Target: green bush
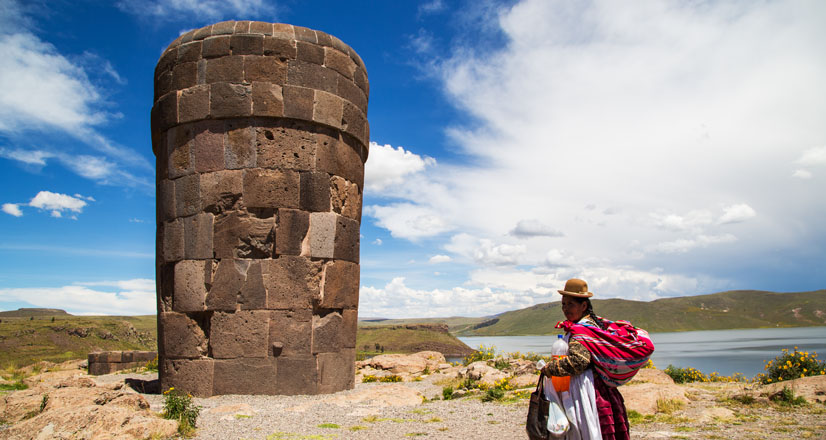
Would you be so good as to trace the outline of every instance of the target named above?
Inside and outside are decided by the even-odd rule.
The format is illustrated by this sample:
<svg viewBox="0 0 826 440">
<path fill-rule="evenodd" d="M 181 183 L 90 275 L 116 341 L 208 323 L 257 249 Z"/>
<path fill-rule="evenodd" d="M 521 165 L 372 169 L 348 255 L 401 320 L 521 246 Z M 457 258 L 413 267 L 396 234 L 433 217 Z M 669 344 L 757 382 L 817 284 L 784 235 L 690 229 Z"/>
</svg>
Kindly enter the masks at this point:
<svg viewBox="0 0 826 440">
<path fill-rule="evenodd" d="M 443 388 L 442 392 L 443 400 L 451 400 L 453 396 L 453 392 L 454 392 L 453 388 L 449 386 Z"/>
<path fill-rule="evenodd" d="M 374 375 L 366 375 L 362 377 L 362 383 L 376 382 L 379 379 Z"/>
<path fill-rule="evenodd" d="M 463 364 L 468 365 L 474 362 L 479 361 L 483 361 L 490 360 L 495 358 L 495 346 L 486 347 L 485 345 L 480 345 L 477 351 L 475 351 L 463 359 Z"/>
<path fill-rule="evenodd" d="M 165 398 L 163 418 L 178 421 L 178 431 L 182 436 L 187 437 L 191 436 L 194 432 L 201 407 L 193 405 L 191 394 L 183 394 L 171 387 L 164 392 Z"/>
<path fill-rule="evenodd" d="M 378 382 L 383 382 L 387 383 L 387 382 L 391 383 L 398 382 L 402 382 L 402 378 L 400 376 L 396 375 L 390 375 L 382 377 L 381 377 Z"/>
<path fill-rule="evenodd" d="M 792 352 L 787 349 L 783 349 L 783 354 L 771 360 L 767 361 L 764 367 L 767 373 L 759 373 L 755 379 L 764 384 L 777 382 L 809 376 L 823 375 L 826 374 L 826 362 L 817 361 L 817 352 L 799 351 L 795 346 Z"/>
<path fill-rule="evenodd" d="M 673 382 L 680 384 L 690 382 L 705 382 L 709 380 L 702 372 L 691 367 L 685 368 L 680 368 L 669 364 L 667 368 L 663 371 L 675 381 Z"/>
<path fill-rule="evenodd" d="M 159 371 L 158 364 L 158 356 L 156 355 L 154 359 L 150 361 L 149 360 L 145 366 L 145 368 L 149 371 L 153 372 L 157 372 Z"/>
<path fill-rule="evenodd" d="M 501 400 L 504 396 L 505 392 L 503 389 L 494 387 L 495 388 L 490 388 L 486 390 L 485 394 L 482 396 L 481 400 L 487 402 L 492 401 L 496 401 Z"/>
<path fill-rule="evenodd" d="M 771 399 L 778 402 L 791 406 L 795 406 L 802 405 L 806 404 L 806 400 L 800 396 L 796 396 L 793 389 L 784 386 L 783 390 L 781 392 L 771 396 Z"/>
</svg>

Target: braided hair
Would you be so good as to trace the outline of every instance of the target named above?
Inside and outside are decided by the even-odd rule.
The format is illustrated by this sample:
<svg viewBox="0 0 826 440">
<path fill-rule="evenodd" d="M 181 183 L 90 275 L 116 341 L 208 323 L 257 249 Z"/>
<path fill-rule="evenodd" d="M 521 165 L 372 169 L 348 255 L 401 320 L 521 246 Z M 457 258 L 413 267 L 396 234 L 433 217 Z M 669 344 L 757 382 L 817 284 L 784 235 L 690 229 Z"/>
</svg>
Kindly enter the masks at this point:
<svg viewBox="0 0 826 440">
<path fill-rule="evenodd" d="M 572 299 L 579 304 L 586 303 L 587 305 L 586 309 L 583 316 L 590 316 L 593 321 L 602 329 L 604 330 L 606 329 L 606 325 L 602 319 L 595 314 L 592 304 L 589 298 L 572 297 Z"/>
</svg>

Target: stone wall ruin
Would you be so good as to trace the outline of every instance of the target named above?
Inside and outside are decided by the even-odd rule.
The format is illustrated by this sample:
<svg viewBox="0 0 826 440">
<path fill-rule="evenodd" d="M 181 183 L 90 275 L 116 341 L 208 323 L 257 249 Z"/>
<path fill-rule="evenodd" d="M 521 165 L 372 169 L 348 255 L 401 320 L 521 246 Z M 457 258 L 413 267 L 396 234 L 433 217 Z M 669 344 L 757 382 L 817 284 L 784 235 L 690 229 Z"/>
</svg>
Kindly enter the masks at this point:
<svg viewBox="0 0 826 440">
<path fill-rule="evenodd" d="M 369 90 L 365 66 L 359 56 L 337 37 L 295 25 L 229 20 L 185 33 L 172 43 L 161 56 L 155 71 L 155 94 L 152 112 L 152 140 L 157 166 L 157 254 L 159 365 L 162 390 L 173 386 L 197 396 L 229 394 L 304 394 L 327 393 L 353 388 L 359 277 L 359 236 L 364 167 L 368 152 L 369 128 L 366 116 Z"/>
</svg>

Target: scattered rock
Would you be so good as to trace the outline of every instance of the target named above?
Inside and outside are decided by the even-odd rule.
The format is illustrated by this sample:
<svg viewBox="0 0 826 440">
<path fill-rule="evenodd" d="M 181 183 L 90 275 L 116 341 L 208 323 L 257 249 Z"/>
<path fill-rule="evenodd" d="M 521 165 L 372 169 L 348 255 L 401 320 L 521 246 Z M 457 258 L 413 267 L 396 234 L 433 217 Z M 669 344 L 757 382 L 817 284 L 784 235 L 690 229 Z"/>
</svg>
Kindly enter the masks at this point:
<svg viewBox="0 0 826 440">
<path fill-rule="evenodd" d="M 620 392 L 625 400 L 625 404 L 627 409 L 636 411 L 644 415 L 649 415 L 657 412 L 657 400 L 676 400 L 688 403 L 686 396 L 686 387 L 672 384 L 668 385 L 649 383 L 639 383 L 641 384 L 625 385 L 619 388 Z"/>
<path fill-rule="evenodd" d="M 661 370 L 650 368 L 645 368 L 639 370 L 632 380 L 625 385 L 631 385 L 645 383 L 668 385 L 673 385 L 674 383 L 673 379 Z"/>
<path fill-rule="evenodd" d="M 427 369 L 431 371 L 437 371 L 441 365 L 448 365 L 444 357 L 441 353 L 432 351 L 424 351 L 408 355 L 402 354 L 389 354 L 379 355 L 361 362 L 357 363 L 357 369 L 368 366 L 378 370 L 388 370 L 393 373 L 401 373 L 418 374 L 422 373 Z"/>
<path fill-rule="evenodd" d="M 497 381 L 510 376 L 508 374 L 491 366 L 487 365 L 486 361 L 476 361 L 459 371 L 459 377 L 467 377 L 471 379 L 479 381 L 486 384 L 491 385 Z"/>
<path fill-rule="evenodd" d="M 773 395 L 782 391 L 784 387 L 791 388 L 794 392 L 795 396 L 803 397 L 808 402 L 826 402 L 826 375 L 820 375 L 801 378 L 762 386 L 760 394 L 767 396 Z"/>
<path fill-rule="evenodd" d="M 697 419 L 698 422 L 702 422 L 725 421 L 734 418 L 734 412 L 726 408 L 718 407 L 712 407 L 704 409 Z"/>
</svg>

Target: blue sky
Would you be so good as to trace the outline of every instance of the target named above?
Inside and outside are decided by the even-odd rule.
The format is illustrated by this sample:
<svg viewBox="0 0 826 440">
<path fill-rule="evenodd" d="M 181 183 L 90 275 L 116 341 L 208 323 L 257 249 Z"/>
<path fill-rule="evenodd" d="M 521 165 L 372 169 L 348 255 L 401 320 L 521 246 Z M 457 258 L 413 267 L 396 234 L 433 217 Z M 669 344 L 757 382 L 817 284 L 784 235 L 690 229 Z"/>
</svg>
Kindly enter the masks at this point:
<svg viewBox="0 0 826 440">
<path fill-rule="evenodd" d="M 53 307 L 90 314 L 154 314 L 154 157 L 150 147 L 149 114 L 152 103 L 152 72 L 163 49 L 182 32 L 229 18 L 291 23 L 324 31 L 351 45 L 366 63 L 370 82 L 371 149 L 366 168 L 361 249 L 361 317 L 483 316 L 556 300 L 556 290 L 570 277 L 585 278 L 598 298 L 653 299 L 739 289 L 798 291 L 826 288 L 826 73 L 826 5 L 818 1 L 494 1 L 218 1 L 214 0 L 0 1 L 0 308 Z"/>
</svg>

